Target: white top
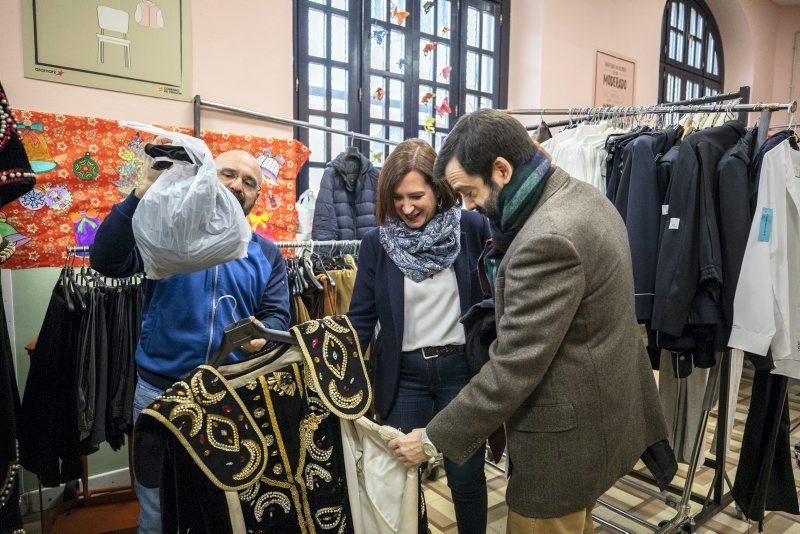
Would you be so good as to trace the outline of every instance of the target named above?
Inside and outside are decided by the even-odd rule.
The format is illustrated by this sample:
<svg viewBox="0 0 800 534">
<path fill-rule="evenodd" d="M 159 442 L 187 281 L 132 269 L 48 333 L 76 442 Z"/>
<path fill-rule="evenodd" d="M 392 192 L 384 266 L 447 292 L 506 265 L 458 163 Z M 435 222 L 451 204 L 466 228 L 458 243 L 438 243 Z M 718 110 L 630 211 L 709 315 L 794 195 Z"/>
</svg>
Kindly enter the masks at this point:
<svg viewBox="0 0 800 534">
<path fill-rule="evenodd" d="M 752 223 L 734 300 L 733 329 L 728 345 L 764 356 L 771 347 L 775 368 L 772 373 L 799 379 L 800 375 L 800 274 L 800 153 L 792 149 L 786 139 L 766 154 L 762 164 L 756 211 Z"/>
<path fill-rule="evenodd" d="M 461 312 L 458 288 L 454 267 L 452 266 L 418 283 L 404 276 L 404 326 L 402 351 L 406 352 L 429 346 L 462 345 L 466 342 L 463 325 L 459 321 Z"/>
</svg>

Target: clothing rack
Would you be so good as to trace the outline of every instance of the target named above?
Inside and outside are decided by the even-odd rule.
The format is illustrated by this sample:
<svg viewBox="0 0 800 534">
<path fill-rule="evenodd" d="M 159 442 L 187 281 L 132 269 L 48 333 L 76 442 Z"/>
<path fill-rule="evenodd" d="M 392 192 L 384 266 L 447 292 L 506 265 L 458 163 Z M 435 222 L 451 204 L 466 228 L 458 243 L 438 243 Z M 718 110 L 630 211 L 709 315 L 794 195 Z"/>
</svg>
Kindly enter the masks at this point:
<svg viewBox="0 0 800 534">
<path fill-rule="evenodd" d="M 307 240 L 305 241 L 278 241 L 274 244 L 279 248 L 303 248 L 330 247 L 359 247 L 361 242 L 360 240 L 323 240 L 321 241 Z"/>
<path fill-rule="evenodd" d="M 396 146 L 399 142 L 372 136 L 366 134 L 339 129 L 331 127 L 260 112 L 203 99 L 197 94 L 193 101 L 194 133 L 195 137 L 201 137 L 201 112 L 203 108 L 218 110 L 236 114 L 269 122 L 300 128 L 318 130 L 345 136 L 351 139 L 355 139 Z"/>
<path fill-rule="evenodd" d="M 738 99 L 742 102 L 746 102 L 749 100 L 750 86 L 741 86 L 738 92 L 724 93 L 679 101 L 662 103 L 665 106 L 673 106 L 699 104 L 709 104 L 719 102 L 724 102 Z M 574 123 L 592 119 L 595 116 L 587 115 L 548 123 L 545 126 L 552 127 L 559 127 L 568 126 Z M 747 112 L 740 112 L 739 116 L 739 120 L 746 124 L 747 121 Z M 525 126 L 528 131 L 539 129 L 540 124 Z M 631 113 L 616 116 L 631 116 L 636 115 L 639 113 Z M 512 110 L 500 110 L 511 114 Z"/>
<path fill-rule="evenodd" d="M 124 486 L 90 489 L 89 484 L 89 463 L 87 455 L 81 455 L 81 464 L 80 491 L 76 492 L 73 499 L 63 502 L 56 507 L 50 519 L 54 521 L 57 517 L 78 506 L 96 506 L 116 502 L 130 501 L 136 499 L 134 488 L 135 482 L 135 475 L 133 467 L 132 436 L 128 441 L 128 471 L 130 482 Z M 45 533 L 50 530 L 45 528 L 43 494 L 43 488 L 37 476 L 37 487 L 39 503 L 39 513 L 41 532 Z M 67 258 L 78 253 L 86 253 L 88 258 L 89 246 L 66 246 Z M 25 347 L 30 357 L 35 347 L 36 338 Z"/>
<path fill-rule="evenodd" d="M 670 484 L 666 491 L 678 497 L 677 501 L 632 481 L 621 479 L 625 484 L 636 488 L 651 496 L 659 497 L 678 511 L 671 520 L 654 525 L 631 513 L 599 500 L 598 504 L 650 531 L 659 533 L 683 531 L 693 532 L 696 526 L 702 525 L 733 502 L 730 492 L 725 493 L 725 483 L 733 487 L 726 471 L 727 427 L 729 416 L 728 396 L 730 376 L 730 352 L 725 351 L 718 362 L 709 372 L 702 409 L 703 411 L 689 465 L 684 488 Z M 571 120 L 555 122 L 547 126 L 565 126 L 574 122 L 576 113 L 583 120 L 601 117 L 617 117 L 649 114 L 739 112 L 740 120 L 746 123 L 746 114 L 752 112 L 760 113 L 755 150 L 761 146 L 766 138 L 772 113 L 783 109 L 794 114 L 798 103 L 747 103 L 749 96 L 749 87 L 741 87 L 738 93 L 729 93 L 685 101 L 647 106 L 621 107 L 587 107 L 500 110 L 512 115 L 568 115 Z M 705 438 L 709 416 L 713 408 L 718 385 L 716 444 L 714 460 L 706 459 L 704 465 L 714 470 L 714 477 L 708 494 L 704 496 L 693 492 L 693 484 Z M 640 481 L 656 485 L 656 480 L 649 475 L 634 470 L 628 476 Z M 620 526 L 594 516 L 594 520 L 618 532 L 628 532 Z M 690 501 L 703 505 L 701 510 L 692 517 Z M 739 98 L 742 102 L 737 104 L 719 104 L 719 102 Z M 502 471 L 506 471 L 491 462 L 487 462 Z"/>
</svg>

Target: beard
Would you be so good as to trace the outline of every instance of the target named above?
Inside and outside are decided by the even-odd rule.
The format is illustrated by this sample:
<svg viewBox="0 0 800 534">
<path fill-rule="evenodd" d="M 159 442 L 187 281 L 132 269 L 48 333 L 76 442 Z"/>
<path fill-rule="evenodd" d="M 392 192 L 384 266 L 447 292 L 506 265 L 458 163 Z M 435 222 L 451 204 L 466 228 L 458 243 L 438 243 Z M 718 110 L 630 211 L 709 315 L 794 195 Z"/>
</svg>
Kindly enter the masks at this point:
<svg viewBox="0 0 800 534">
<path fill-rule="evenodd" d="M 240 204 L 243 210 L 245 216 L 249 215 L 254 206 L 256 198 L 249 202 L 248 202 L 247 198 L 243 192 L 230 191 Z"/>
<path fill-rule="evenodd" d="M 502 217 L 502 213 L 500 205 L 500 196 L 502 188 L 492 181 L 489 182 L 490 189 L 489 196 L 488 196 L 481 211 L 494 225 L 499 227 L 501 225 Z"/>
</svg>

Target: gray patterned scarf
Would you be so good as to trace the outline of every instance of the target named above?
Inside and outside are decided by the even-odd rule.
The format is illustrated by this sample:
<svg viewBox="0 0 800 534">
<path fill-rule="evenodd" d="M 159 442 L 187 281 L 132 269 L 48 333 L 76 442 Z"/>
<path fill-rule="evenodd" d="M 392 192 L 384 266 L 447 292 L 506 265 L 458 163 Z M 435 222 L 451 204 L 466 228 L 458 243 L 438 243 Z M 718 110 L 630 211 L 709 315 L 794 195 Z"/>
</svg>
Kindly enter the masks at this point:
<svg viewBox="0 0 800 534">
<path fill-rule="evenodd" d="M 456 206 L 447 211 L 436 214 L 421 230 L 411 229 L 399 219 L 392 219 L 379 228 L 380 243 L 389 256 L 405 276 L 418 283 L 431 276 L 451 266 L 460 252 L 460 235 L 461 209 Z"/>
</svg>

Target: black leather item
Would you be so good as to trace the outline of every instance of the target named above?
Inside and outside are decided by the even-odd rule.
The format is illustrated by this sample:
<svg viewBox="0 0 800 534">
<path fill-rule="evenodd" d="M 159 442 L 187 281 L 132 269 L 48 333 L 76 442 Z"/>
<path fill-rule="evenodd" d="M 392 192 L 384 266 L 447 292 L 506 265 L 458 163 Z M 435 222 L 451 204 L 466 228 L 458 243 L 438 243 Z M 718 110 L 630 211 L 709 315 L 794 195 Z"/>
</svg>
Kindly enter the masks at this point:
<svg viewBox="0 0 800 534">
<path fill-rule="evenodd" d="M 144 152 L 152 158 L 158 158 L 162 160 L 153 163 L 152 168 L 158 170 L 166 170 L 172 166 L 172 162 L 168 161 L 164 161 L 164 159 L 194 163 L 183 147 L 170 145 L 158 145 L 149 143 L 145 145 Z"/>
</svg>

